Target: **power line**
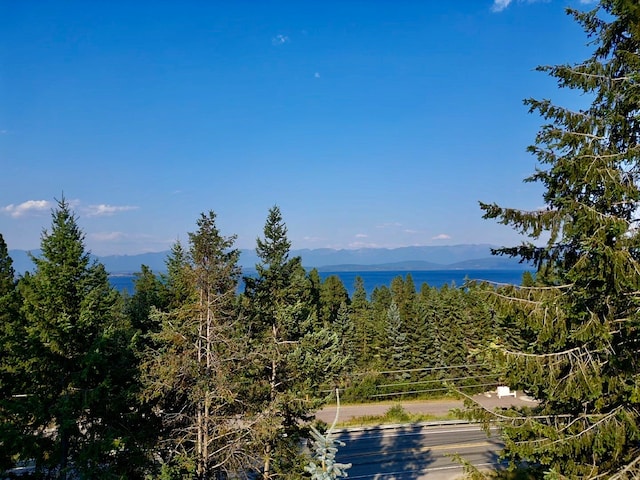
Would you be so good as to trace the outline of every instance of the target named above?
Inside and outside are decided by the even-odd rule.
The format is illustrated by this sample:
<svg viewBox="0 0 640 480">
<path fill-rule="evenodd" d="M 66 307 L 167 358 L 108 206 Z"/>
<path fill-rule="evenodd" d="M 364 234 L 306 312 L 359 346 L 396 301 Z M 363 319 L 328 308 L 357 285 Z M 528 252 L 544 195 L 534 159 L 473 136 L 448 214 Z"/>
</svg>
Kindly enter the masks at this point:
<svg viewBox="0 0 640 480">
<path fill-rule="evenodd" d="M 438 383 L 449 382 L 459 380 L 477 379 L 491 377 L 495 377 L 495 374 L 487 374 L 483 375 L 477 375 L 471 376 L 457 377 L 438 379 L 433 379 L 421 381 L 412 382 L 408 382 L 388 384 L 378 385 L 377 388 L 390 387 L 425 384 L 432 383 Z"/>
<path fill-rule="evenodd" d="M 412 369 L 396 370 L 380 371 L 378 372 L 374 371 L 360 372 L 353 375 L 355 376 L 362 375 L 377 374 L 382 375 L 387 374 L 415 372 L 426 371 L 431 371 L 451 369 L 458 368 L 465 368 L 486 366 L 490 366 L 492 364 L 484 363 L 478 363 L 476 364 L 469 364 L 446 366 L 430 367 L 416 368 Z"/>
<path fill-rule="evenodd" d="M 377 397 L 385 397 L 405 395 L 411 394 L 428 393 L 436 392 L 441 391 L 445 391 L 449 390 L 446 386 L 441 388 L 429 389 L 408 391 L 400 392 L 394 392 L 378 394 L 369 395 L 370 398 Z M 500 384 L 496 382 L 497 383 L 490 383 L 473 385 L 463 386 L 459 386 L 456 388 L 465 389 L 476 388 L 492 386 L 497 386 Z"/>
</svg>

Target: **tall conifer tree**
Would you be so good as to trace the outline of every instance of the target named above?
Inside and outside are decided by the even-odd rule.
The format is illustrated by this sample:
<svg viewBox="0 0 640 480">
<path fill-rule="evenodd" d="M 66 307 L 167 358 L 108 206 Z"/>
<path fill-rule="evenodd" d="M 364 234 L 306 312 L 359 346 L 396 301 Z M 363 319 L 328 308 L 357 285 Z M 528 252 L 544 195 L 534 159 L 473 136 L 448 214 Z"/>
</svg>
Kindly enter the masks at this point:
<svg viewBox="0 0 640 480">
<path fill-rule="evenodd" d="M 130 297 L 126 298 L 125 305 L 125 311 L 129 318 L 133 328 L 139 330 L 143 335 L 154 329 L 154 323 L 150 318 L 150 313 L 154 307 L 164 311 L 168 299 L 166 288 L 160 279 L 153 272 L 147 265 L 141 265 L 141 271 L 134 275 L 134 294 Z"/>
<path fill-rule="evenodd" d="M 322 282 L 320 293 L 320 307 L 321 322 L 325 325 L 329 325 L 335 321 L 337 317 L 339 309 L 343 303 L 348 303 L 349 301 L 348 293 L 339 276 L 335 275 L 331 275 Z"/>
<path fill-rule="evenodd" d="M 16 417 L 20 415 L 22 401 L 20 396 L 23 392 L 24 383 L 28 380 L 19 374 L 21 367 L 20 362 L 24 345 L 24 323 L 20 314 L 21 300 L 18 291 L 13 262 L 9 254 L 7 246 L 2 235 L 0 233 L 0 471 L 4 471 L 13 466 L 12 456 L 20 453 L 21 429 Z"/>
<path fill-rule="evenodd" d="M 364 282 L 361 276 L 356 276 L 354 283 L 354 290 L 351 301 L 351 316 L 353 320 L 354 330 L 354 350 L 352 353 L 355 357 L 355 361 L 360 369 L 370 368 L 373 363 L 373 356 L 375 352 L 374 345 L 375 332 L 373 328 L 373 319 L 371 306 L 368 300 Z"/>
<path fill-rule="evenodd" d="M 499 252 L 535 261 L 539 268 L 535 286 L 513 290 L 511 301 L 504 307 L 531 339 L 523 351 L 497 348 L 505 367 L 504 374 L 511 386 L 529 392 L 541 402 L 528 416 L 521 412 L 510 413 L 504 429 L 507 457 L 539 466 L 557 478 L 638 478 L 640 471 L 640 359 L 637 351 L 640 340 L 640 254 L 637 224 L 640 172 L 640 8 L 637 0 L 603 0 L 591 12 L 568 11 L 581 24 L 594 47 L 592 56 L 580 64 L 539 67 L 557 80 L 560 87 L 584 93 L 591 102 L 587 108 L 577 111 L 555 105 L 548 100 L 526 100 L 526 104 L 548 122 L 538 133 L 535 144 L 529 148 L 540 162 L 540 168 L 526 180 L 543 184 L 545 209 L 529 212 L 482 203 L 486 218 L 494 218 L 532 237 L 532 241 Z M 544 238 L 543 246 L 536 246 L 533 241 Z"/>
<path fill-rule="evenodd" d="M 84 236 L 68 203 L 63 198 L 52 212 L 52 228 L 42 233 L 41 256 L 33 258 L 36 268 L 33 274 L 22 279 L 20 286 L 24 298 L 23 311 L 25 316 L 26 350 L 23 354 L 22 373 L 31 377 L 21 393 L 28 416 L 21 419 L 26 442 L 23 458 L 34 459 L 39 472 L 55 472 L 58 478 L 80 475 L 85 478 L 109 478 L 125 474 L 132 479 L 141 474 L 145 460 L 142 444 L 138 443 L 142 419 L 135 407 L 137 390 L 133 353 L 129 348 L 130 331 L 123 320 L 122 307 L 118 293 L 111 288 L 103 265 L 92 261 L 84 245 Z M 53 426 L 55 434 L 47 430 Z"/>
<path fill-rule="evenodd" d="M 250 447 L 250 422 L 238 420 L 243 413 L 242 401 L 238 396 L 241 389 L 239 385 L 240 361 L 246 354 L 242 341 L 235 334 L 235 294 L 240 275 L 239 250 L 234 248 L 235 236 L 223 237 L 216 226 L 216 214 L 211 211 L 197 220 L 198 231 L 189 234 L 189 251 L 185 252 L 180 246 L 174 246 L 169 261 L 168 283 L 171 294 L 167 312 L 156 311 L 151 315 L 160 325 L 159 330 L 151 335 L 150 347 L 145 356 L 143 371 L 147 398 L 154 401 L 161 416 L 163 426 L 157 450 L 164 462 L 163 469 L 165 475 L 174 478 L 208 479 L 247 474 L 256 465 Z"/>
<path fill-rule="evenodd" d="M 407 371 L 410 367 L 410 358 L 409 345 L 407 342 L 407 335 L 405 331 L 399 308 L 393 300 L 387 312 L 385 327 L 387 343 L 385 346 L 386 367 L 391 370 L 395 371 L 394 378 L 397 381 L 405 381 L 411 376 Z"/>
<path fill-rule="evenodd" d="M 340 340 L 337 334 L 319 326 L 316 305 L 312 305 L 311 282 L 302 266 L 300 257 L 289 258 L 290 241 L 287 236 L 287 229 L 278 207 L 274 206 L 269 212 L 265 224 L 263 238 L 258 238 L 256 251 L 260 261 L 256 266 L 258 277 L 246 279 L 245 305 L 247 320 L 247 334 L 251 338 L 253 353 L 248 370 L 251 382 L 252 406 L 260 422 L 263 444 L 263 478 L 303 473 L 298 441 L 304 433 L 305 423 L 310 420 L 314 411 L 321 403 L 319 389 L 321 381 L 330 381 L 337 378 L 347 360 L 340 357 Z"/>
</svg>

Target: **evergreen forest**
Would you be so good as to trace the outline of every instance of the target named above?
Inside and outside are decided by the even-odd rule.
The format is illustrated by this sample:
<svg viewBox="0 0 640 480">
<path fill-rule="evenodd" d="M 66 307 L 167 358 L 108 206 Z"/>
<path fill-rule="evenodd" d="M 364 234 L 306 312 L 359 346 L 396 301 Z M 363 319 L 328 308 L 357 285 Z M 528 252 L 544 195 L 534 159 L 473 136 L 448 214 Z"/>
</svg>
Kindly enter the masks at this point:
<svg viewBox="0 0 640 480">
<path fill-rule="evenodd" d="M 131 295 L 111 288 L 103 265 L 90 260 L 76 217 L 64 197 L 52 212 L 52 225 L 42 234 L 42 256 L 34 258 L 35 270 L 16 279 L 6 245 L 0 234 L 0 263 L 2 274 L 2 361 L 0 365 L 2 469 L 7 470 L 25 460 L 35 465 L 35 476 L 64 478 L 224 478 L 259 474 L 262 478 L 301 477 L 309 460 L 299 449 L 300 441 L 309 437 L 315 411 L 332 398 L 337 387 L 344 401 L 356 402 L 447 395 L 453 385 L 471 394 L 493 388 L 502 379 L 477 354 L 501 329 L 486 298 L 497 287 L 487 284 L 417 288 L 409 273 L 367 296 L 362 278 L 358 277 L 351 298 L 339 277 L 331 276 L 322 281 L 317 270 L 305 271 L 299 257 L 290 257 L 286 225 L 277 205 L 270 210 L 256 248 L 260 260 L 256 276 L 242 278 L 233 236 L 223 236 L 216 226 L 216 214 L 211 211 L 198 217 L 187 244 L 175 243 L 166 261 L 166 273 L 157 274 L 142 264 Z M 238 282 L 247 285 L 239 294 Z"/>
<path fill-rule="evenodd" d="M 76 215 L 63 197 L 51 213 L 51 226 L 43 231 L 34 271 L 17 278 L 4 239 L 0 237 L 0 472 L 27 463 L 34 478 L 138 478 L 143 479 L 310 478 L 336 478 L 344 473 L 338 465 L 331 476 L 302 453 L 301 441 L 312 437 L 317 452 L 334 446 L 313 423 L 314 413 L 339 390 L 344 401 L 357 402 L 454 394 L 470 399 L 465 415 L 488 426 L 499 425 L 505 445 L 503 457 L 513 467 L 525 468 L 531 478 L 562 479 L 640 479 L 640 235 L 637 228 L 640 197 L 640 4 L 635 0 L 602 0 L 589 11 L 567 10 L 584 30 L 593 54 L 579 64 L 538 67 L 562 88 L 581 94 L 586 107 L 575 111 L 547 100 L 527 99 L 524 104 L 544 121 L 529 150 L 539 166 L 525 181 L 542 184 L 544 208 L 528 211 L 481 202 L 484 217 L 514 228 L 526 241 L 494 252 L 535 263 L 536 275 L 525 274 L 519 286 L 469 282 L 459 287 L 415 285 L 410 275 L 400 276 L 368 296 L 359 277 L 350 296 L 338 276 L 321 280 L 317 270 L 305 271 L 299 257 L 291 257 L 286 225 L 278 206 L 271 207 L 256 245 L 256 276 L 242 278 L 234 236 L 219 231 L 214 210 L 199 215 L 186 243 L 174 243 L 162 274 L 141 264 L 131 296 L 111 289 L 104 266 L 90 259 Z M 487 411 L 471 402 L 471 394 L 492 389 L 500 383 L 521 390 L 537 400 L 533 406 Z M 467 466 L 474 479 L 489 475 Z"/>
</svg>

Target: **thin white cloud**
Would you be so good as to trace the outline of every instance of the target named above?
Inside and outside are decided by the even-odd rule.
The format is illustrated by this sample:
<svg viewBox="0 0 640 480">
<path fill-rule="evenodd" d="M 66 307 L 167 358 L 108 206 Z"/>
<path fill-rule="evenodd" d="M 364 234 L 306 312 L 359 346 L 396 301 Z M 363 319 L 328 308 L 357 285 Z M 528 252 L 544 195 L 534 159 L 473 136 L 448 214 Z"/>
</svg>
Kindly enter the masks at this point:
<svg viewBox="0 0 640 480">
<path fill-rule="evenodd" d="M 384 223 L 376 226 L 376 228 L 386 228 L 401 227 L 402 225 L 401 223 L 397 222 L 387 222 L 389 223 Z"/>
<path fill-rule="evenodd" d="M 446 234 L 439 234 L 433 237 L 432 236 L 432 240 L 450 240 L 452 237 L 450 235 Z"/>
<path fill-rule="evenodd" d="M 353 242 L 348 244 L 348 248 L 379 248 L 380 246 L 381 245 L 375 243 L 359 242 Z"/>
<path fill-rule="evenodd" d="M 494 2 L 491 8 L 493 12 L 498 12 L 502 11 L 508 7 L 512 0 L 494 0 Z"/>
<path fill-rule="evenodd" d="M 506 9 L 510 5 L 515 1 L 513 0 L 494 0 L 491 10 L 494 12 L 500 12 Z M 550 0 L 516 0 L 516 3 L 532 3 L 547 2 Z M 580 0 L 581 3 L 589 3 L 595 0 Z"/>
<path fill-rule="evenodd" d="M 98 232 L 90 234 L 89 238 L 96 241 L 104 242 L 117 241 L 123 239 L 126 235 L 122 232 L 117 231 L 113 232 Z"/>
<path fill-rule="evenodd" d="M 137 209 L 139 207 L 133 206 L 116 206 L 104 204 L 97 205 L 90 205 L 84 209 L 86 215 L 90 217 L 97 216 L 110 216 L 120 212 L 128 211 Z"/>
<path fill-rule="evenodd" d="M 14 218 L 22 217 L 31 214 L 39 214 L 44 211 L 48 211 L 52 206 L 51 202 L 44 200 L 29 200 L 17 205 L 11 204 L 2 208 L 2 211 Z"/>
<path fill-rule="evenodd" d="M 420 232 L 416 230 L 410 229 L 404 229 L 403 232 L 409 234 L 419 234 Z"/>
<path fill-rule="evenodd" d="M 311 242 L 316 242 L 324 240 L 322 237 L 306 236 L 305 237 L 304 235 L 303 240 Z"/>
<path fill-rule="evenodd" d="M 276 46 L 282 45 L 289 42 L 290 40 L 288 36 L 280 34 L 279 34 L 272 38 L 272 44 Z"/>
<path fill-rule="evenodd" d="M 74 210 L 80 207 L 82 202 L 78 199 L 65 199 L 66 203 Z"/>
<path fill-rule="evenodd" d="M 121 254 L 126 251 L 129 254 L 134 254 L 150 252 L 155 252 L 169 249 L 175 242 L 176 238 L 168 239 L 160 238 L 146 234 L 132 233 L 134 234 L 118 231 L 104 231 L 100 232 L 87 233 L 87 244 L 93 254 L 100 255 L 106 255 Z"/>
<path fill-rule="evenodd" d="M 87 237 L 92 240 L 98 242 L 107 242 L 130 241 L 143 241 L 148 242 L 152 241 L 170 244 L 174 243 L 176 239 L 170 240 L 159 240 L 151 235 L 137 233 L 133 234 L 119 231 L 93 232 L 88 234 Z"/>
<path fill-rule="evenodd" d="M 359 233 L 354 236 L 357 238 L 368 238 L 368 235 L 366 234 Z"/>
</svg>

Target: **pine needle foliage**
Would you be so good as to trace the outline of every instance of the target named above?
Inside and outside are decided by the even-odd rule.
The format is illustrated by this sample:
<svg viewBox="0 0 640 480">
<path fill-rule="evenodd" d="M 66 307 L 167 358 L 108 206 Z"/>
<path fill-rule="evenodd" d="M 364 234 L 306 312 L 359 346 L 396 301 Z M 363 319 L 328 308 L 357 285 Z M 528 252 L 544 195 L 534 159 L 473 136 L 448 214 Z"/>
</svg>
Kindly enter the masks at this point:
<svg viewBox="0 0 640 480">
<path fill-rule="evenodd" d="M 19 287 L 23 298 L 22 312 L 24 316 L 22 348 L 8 353 L 15 356 L 17 396 L 22 407 L 21 414 L 13 418 L 21 430 L 20 460 L 33 460 L 38 475 L 54 475 L 58 478 L 122 478 L 125 473 L 131 478 L 140 478 L 147 459 L 140 435 L 144 432 L 141 412 L 134 408 L 138 391 L 133 353 L 130 347 L 131 331 L 123 317 L 119 294 L 109 285 L 107 274 L 102 264 L 92 261 L 84 246 L 84 236 L 67 201 L 63 198 L 52 211 L 52 229 L 43 231 L 41 243 L 42 255 L 34 258 L 35 272 L 20 279 Z"/>
<path fill-rule="evenodd" d="M 533 286 L 498 290 L 493 296 L 503 330 L 493 345 L 493 357 L 503 368 L 504 380 L 513 388 L 525 390 L 540 401 L 539 407 L 528 412 L 508 411 L 502 416 L 507 457 L 514 462 L 524 461 L 547 471 L 549 478 L 636 478 L 640 473 L 640 399 L 639 314 L 640 260 L 638 222 L 640 139 L 640 4 L 635 0 L 602 0 L 595 9 L 585 12 L 568 9 L 568 13 L 583 27 L 593 46 L 592 56 L 579 64 L 538 67 L 556 79 L 560 88 L 574 89 L 592 101 L 585 110 L 573 111 L 546 100 L 527 99 L 526 105 L 546 121 L 529 150 L 538 160 L 540 168 L 525 181 L 542 183 L 546 208 L 536 211 L 524 211 L 481 203 L 485 218 L 495 219 L 530 237 L 531 241 L 495 252 L 535 262 L 539 269 Z"/>
<path fill-rule="evenodd" d="M 312 447 L 314 451 L 314 459 L 305 467 L 305 471 L 310 472 L 312 480 L 332 480 L 349 476 L 346 471 L 352 464 L 343 464 L 336 461 L 336 455 L 339 447 L 345 446 L 345 443 L 332 437 L 330 430 L 324 435 L 312 426 L 311 428 L 312 442 Z"/>
<path fill-rule="evenodd" d="M 235 293 L 240 274 L 238 263 L 239 251 L 234 248 L 235 236 L 226 237 L 221 234 L 216 224 L 216 214 L 211 211 L 201 215 L 197 221 L 198 231 L 189 234 L 189 248 L 186 252 L 179 246 L 174 247 L 168 263 L 169 307 L 166 311 L 154 310 L 151 318 L 160 324 L 158 330 L 151 333 L 142 365 L 142 376 L 145 386 L 145 399 L 154 404 L 162 422 L 158 445 L 158 455 L 166 477 L 195 479 L 237 477 L 241 478 L 255 468 L 255 457 L 251 451 L 251 422 L 240 418 L 244 411 L 237 372 L 241 372 L 241 362 L 246 354 L 243 341 L 235 334 L 236 328 Z"/>
<path fill-rule="evenodd" d="M 341 375 L 349 358 L 340 357 L 342 344 L 338 333 L 317 320 L 317 306 L 311 303 L 312 284 L 302 266 L 300 257 L 289 258 L 290 243 L 287 237 L 287 230 L 278 206 L 273 206 L 268 214 L 264 229 L 264 237 L 257 239 L 256 252 L 260 261 L 256 266 L 257 278 L 245 278 L 246 289 L 242 302 L 245 316 L 243 326 L 245 337 L 249 339 L 252 351 L 246 362 L 245 371 L 248 384 L 247 397 L 257 421 L 256 428 L 262 447 L 262 479 L 285 476 L 291 478 L 304 475 L 303 461 L 298 442 L 306 436 L 306 429 L 315 411 L 327 396 L 321 392 L 321 382 L 336 382 Z"/>
<path fill-rule="evenodd" d="M 304 470 L 311 474 L 311 480 L 333 480 L 348 477 L 347 471 L 353 464 L 346 464 L 336 461 L 336 456 L 339 448 L 347 444 L 331 436 L 338 420 L 340 408 L 340 401 L 339 390 L 336 388 L 336 398 L 337 404 L 336 415 L 333 424 L 324 434 L 314 427 L 310 426 L 311 444 L 313 452 L 313 459 L 305 466 Z"/>
<path fill-rule="evenodd" d="M 21 435 L 21 427 L 13 420 L 21 413 L 21 400 L 15 395 L 23 392 L 18 391 L 26 381 L 19 376 L 21 351 L 24 347 L 24 323 L 20 314 L 21 299 L 19 295 L 12 259 L 9 255 L 7 246 L 2 235 L 0 233 L 0 471 L 9 470 L 13 465 L 13 456 L 20 451 Z"/>
</svg>

